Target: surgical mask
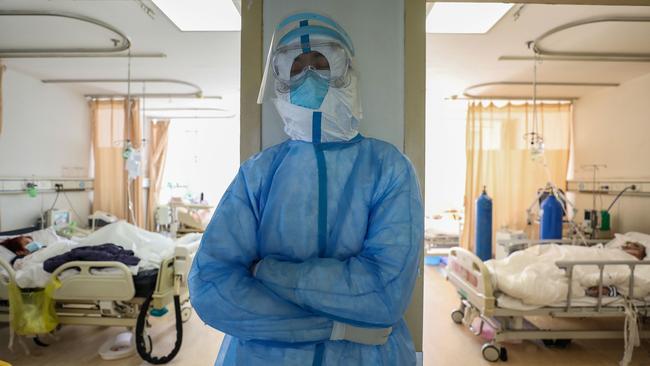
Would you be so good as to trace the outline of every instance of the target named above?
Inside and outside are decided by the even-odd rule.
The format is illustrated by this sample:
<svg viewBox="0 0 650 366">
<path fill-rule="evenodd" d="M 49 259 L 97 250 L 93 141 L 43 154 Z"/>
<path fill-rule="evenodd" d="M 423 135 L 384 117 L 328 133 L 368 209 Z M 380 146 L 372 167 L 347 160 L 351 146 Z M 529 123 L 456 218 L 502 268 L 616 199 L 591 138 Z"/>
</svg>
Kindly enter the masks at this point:
<svg viewBox="0 0 650 366">
<path fill-rule="evenodd" d="M 307 70 L 305 75 L 301 76 L 304 80 L 299 84 L 291 88 L 290 95 L 290 100 L 292 104 L 306 108 L 313 109 L 318 109 L 322 104 L 329 90 L 329 82 L 326 75 L 318 75 L 321 74 L 330 74 L 326 71 Z"/>
<path fill-rule="evenodd" d="M 349 84 L 342 88 L 334 88 L 330 87 L 320 107 L 316 110 L 299 106 L 291 103 L 290 96 L 286 93 L 275 92 L 277 96 L 273 101 L 284 123 L 284 131 L 291 139 L 312 142 L 312 122 L 314 111 L 322 112 L 321 123 L 321 142 L 332 142 L 349 141 L 358 134 L 358 124 L 363 115 L 358 97 L 358 80 L 356 75 L 351 75 Z"/>
<path fill-rule="evenodd" d="M 43 246 L 42 244 L 35 241 L 33 241 L 28 244 L 27 244 L 25 248 L 31 253 L 35 252 L 42 248 Z"/>
</svg>

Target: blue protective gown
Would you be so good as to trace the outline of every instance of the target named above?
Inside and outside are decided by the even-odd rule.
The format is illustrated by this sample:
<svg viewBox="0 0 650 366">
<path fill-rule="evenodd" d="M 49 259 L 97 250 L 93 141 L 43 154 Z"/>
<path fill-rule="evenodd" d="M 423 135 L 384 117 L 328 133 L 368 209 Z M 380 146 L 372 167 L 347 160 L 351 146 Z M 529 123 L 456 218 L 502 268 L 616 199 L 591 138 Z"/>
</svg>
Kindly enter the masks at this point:
<svg viewBox="0 0 650 366">
<path fill-rule="evenodd" d="M 191 270 L 189 281 L 192 306 L 205 323 L 226 333 L 216 365 L 416 365 L 415 353 L 412 341 L 402 317 L 409 303 L 417 274 L 423 239 L 423 209 L 416 174 L 408 159 L 390 144 L 359 135 L 351 141 L 319 144 L 290 140 L 265 150 L 245 162 L 223 197 L 205 233 Z M 346 341 L 329 341 L 334 320 L 363 327 L 394 327 L 388 342 L 382 346 L 368 346 Z M 251 272 L 253 264 L 261 260 L 254 278 Z"/>
</svg>

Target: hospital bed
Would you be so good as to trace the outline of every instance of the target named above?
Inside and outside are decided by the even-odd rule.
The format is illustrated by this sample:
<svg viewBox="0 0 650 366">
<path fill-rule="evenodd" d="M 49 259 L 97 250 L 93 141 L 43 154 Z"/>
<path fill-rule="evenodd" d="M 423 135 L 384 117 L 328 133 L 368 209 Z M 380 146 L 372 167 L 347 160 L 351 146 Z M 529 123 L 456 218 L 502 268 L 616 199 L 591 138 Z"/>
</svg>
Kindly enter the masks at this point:
<svg viewBox="0 0 650 366">
<path fill-rule="evenodd" d="M 188 320 L 192 313 L 189 303 L 189 293 L 187 285 L 188 275 L 193 256 L 198 248 L 198 241 L 184 245 L 176 245 L 173 256 L 163 260 L 157 270 L 141 272 L 135 277 L 127 266 L 119 262 L 72 261 L 60 266 L 51 274 L 51 278 L 59 278 L 61 286 L 54 291 L 55 308 L 60 325 L 80 325 L 125 327 L 134 331 L 136 350 L 142 359 L 153 364 L 163 364 L 172 360 L 180 350 L 183 333 L 182 323 Z M 172 350 L 164 356 L 154 356 L 152 340 L 147 331 L 152 309 L 162 309 L 173 303 L 176 335 L 176 340 Z M 0 322 L 9 322 L 9 284 L 15 281 L 15 271 L 9 263 L 0 258 L 0 267 L 6 271 L 6 276 L 0 276 Z M 75 275 L 61 276 L 65 270 L 75 269 Z M 35 342 L 39 344 L 38 335 L 34 335 Z M 92 271 L 101 268 L 102 272 Z M 104 270 L 111 268 L 110 273 Z"/>
<path fill-rule="evenodd" d="M 624 338 L 625 331 L 606 329 L 595 330 L 573 329 L 540 329 L 526 320 L 527 316 L 577 319 L 627 317 L 625 299 L 621 298 L 605 300 L 601 294 L 598 298 L 575 299 L 571 297 L 571 285 L 564 303 L 553 306 L 527 308 L 502 305 L 490 271 L 483 261 L 471 252 L 458 247 L 450 249 L 446 278 L 456 288 L 460 296 L 460 307 L 451 313 L 452 320 L 458 324 L 466 323 L 477 336 L 484 332 L 480 329 L 473 329 L 468 320 L 473 314 L 481 319 L 480 328 L 486 325 L 494 329 L 493 337 L 482 347 L 482 356 L 488 361 L 495 362 L 500 360 L 507 361 L 507 350 L 502 343 L 511 341 L 542 340 L 546 344 L 554 344 L 565 347 L 573 339 L 617 339 Z M 599 286 L 603 285 L 603 270 L 605 266 L 616 265 L 629 266 L 633 274 L 638 266 L 650 265 L 650 261 L 575 261 L 555 262 L 558 267 L 566 270 L 570 285 L 575 268 L 582 266 L 598 266 L 600 273 Z M 648 318 L 650 314 L 650 299 L 633 300 L 639 317 Z M 650 338 L 650 331 L 642 330 L 638 333 L 641 339 Z M 629 278 L 630 289 L 634 290 L 634 275 Z M 534 245 L 534 242 L 528 241 L 527 245 Z M 632 292 L 629 298 L 635 298 Z"/>
</svg>

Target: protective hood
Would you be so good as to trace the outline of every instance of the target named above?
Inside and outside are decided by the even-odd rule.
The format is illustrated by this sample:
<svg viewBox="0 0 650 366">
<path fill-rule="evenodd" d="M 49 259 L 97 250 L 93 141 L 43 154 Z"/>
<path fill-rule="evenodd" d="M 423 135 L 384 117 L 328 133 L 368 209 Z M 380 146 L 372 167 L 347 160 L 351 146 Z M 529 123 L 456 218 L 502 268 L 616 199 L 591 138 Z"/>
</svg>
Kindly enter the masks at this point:
<svg viewBox="0 0 650 366">
<path fill-rule="evenodd" d="M 347 141 L 355 137 L 358 133 L 358 125 L 362 117 L 362 113 L 358 97 L 358 80 L 356 75 L 352 75 L 349 85 L 344 88 L 330 88 L 320 108 L 316 110 L 299 106 L 291 103 L 288 93 L 278 93 L 276 98 L 272 99 L 284 123 L 284 131 L 293 140 L 312 142 L 314 119 L 314 112 L 320 112 L 320 142 L 328 142 Z"/>
<path fill-rule="evenodd" d="M 279 24 L 272 38 L 260 92 L 257 102 L 272 101 L 276 107 L 284 123 L 284 129 L 291 139 L 317 143 L 326 142 L 348 141 L 358 135 L 358 124 L 362 117 L 362 112 L 358 94 L 359 76 L 354 68 L 354 49 L 351 40 L 343 28 L 331 19 L 315 13 L 301 13 L 290 16 Z"/>
</svg>

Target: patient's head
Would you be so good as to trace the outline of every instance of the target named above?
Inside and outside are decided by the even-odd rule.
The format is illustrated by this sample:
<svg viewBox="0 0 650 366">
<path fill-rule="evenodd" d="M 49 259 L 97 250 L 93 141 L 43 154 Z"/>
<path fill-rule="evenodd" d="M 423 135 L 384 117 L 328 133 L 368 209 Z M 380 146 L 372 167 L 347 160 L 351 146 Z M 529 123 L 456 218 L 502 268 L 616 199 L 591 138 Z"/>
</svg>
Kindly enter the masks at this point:
<svg viewBox="0 0 650 366">
<path fill-rule="evenodd" d="M 622 250 L 631 255 L 639 259 L 639 260 L 643 260 L 646 256 L 646 248 L 642 244 L 634 242 L 629 242 L 628 240 L 621 248 Z"/>
<path fill-rule="evenodd" d="M 29 254 L 30 252 L 27 248 L 28 244 L 34 241 L 31 236 L 19 236 L 12 238 L 0 242 L 0 245 L 4 246 L 15 254 L 20 256 L 24 256 Z"/>
</svg>

